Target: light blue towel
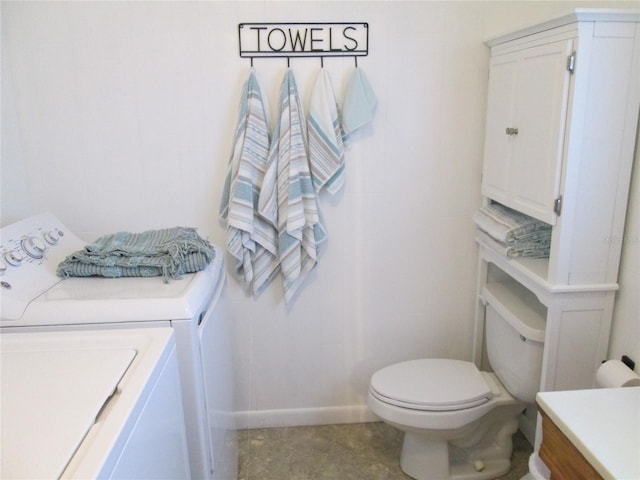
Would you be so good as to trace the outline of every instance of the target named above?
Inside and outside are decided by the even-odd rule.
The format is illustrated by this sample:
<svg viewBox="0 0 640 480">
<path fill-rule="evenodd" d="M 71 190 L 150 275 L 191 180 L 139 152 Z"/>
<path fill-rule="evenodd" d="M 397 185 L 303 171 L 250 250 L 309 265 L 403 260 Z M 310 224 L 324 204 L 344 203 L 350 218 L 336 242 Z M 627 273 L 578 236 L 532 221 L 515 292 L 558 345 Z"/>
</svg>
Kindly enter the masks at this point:
<svg viewBox="0 0 640 480">
<path fill-rule="evenodd" d="M 224 187 L 220 208 L 220 218 L 227 221 L 227 249 L 236 260 L 235 269 L 242 282 L 255 294 L 259 294 L 278 271 L 277 232 L 274 226 L 257 214 L 258 204 L 267 164 L 269 148 L 269 136 L 266 110 L 261 90 L 254 70 L 252 69 L 244 85 L 240 106 L 240 111 L 234 137 L 234 143 Z"/>
<path fill-rule="evenodd" d="M 290 302 L 307 275 L 317 265 L 319 245 L 325 241 L 327 235 L 317 203 L 307 156 L 307 140 L 306 123 L 293 72 L 290 68 L 286 74 L 281 87 L 281 96 L 278 122 L 274 129 L 264 181 L 259 201 L 259 212 L 278 229 L 278 247 L 280 266 L 283 277 L 285 303 Z"/>
<path fill-rule="evenodd" d="M 342 110 L 341 122 L 346 136 L 348 136 L 368 123 L 372 120 L 377 106 L 377 99 L 366 76 L 360 67 L 357 67 L 348 82 L 345 92 Z"/>
<path fill-rule="evenodd" d="M 162 276 L 165 283 L 172 279 L 178 279 L 183 274 L 196 272 L 205 268 L 215 256 L 215 249 L 210 243 L 199 236 L 194 228 L 176 227 L 167 229 L 149 230 L 141 233 L 119 232 L 103 236 L 79 251 L 73 253 L 60 263 L 56 274 L 61 277 L 80 277 L 97 276 L 114 278 L 127 277 L 141 277 Z"/>
<path fill-rule="evenodd" d="M 309 162 L 314 186 L 317 192 L 324 188 L 332 194 L 338 193 L 344 182 L 344 155 L 343 132 L 340 124 L 338 110 L 334 92 L 330 77 L 326 70 L 322 68 L 312 91 L 311 95 L 308 119 L 309 147 Z"/>
<path fill-rule="evenodd" d="M 520 242 L 529 242 L 542 239 L 550 238 L 552 230 L 552 226 L 532 217 L 526 215 L 497 203 L 493 203 L 474 212 L 474 220 L 478 227 L 500 242 L 510 245 Z"/>
</svg>

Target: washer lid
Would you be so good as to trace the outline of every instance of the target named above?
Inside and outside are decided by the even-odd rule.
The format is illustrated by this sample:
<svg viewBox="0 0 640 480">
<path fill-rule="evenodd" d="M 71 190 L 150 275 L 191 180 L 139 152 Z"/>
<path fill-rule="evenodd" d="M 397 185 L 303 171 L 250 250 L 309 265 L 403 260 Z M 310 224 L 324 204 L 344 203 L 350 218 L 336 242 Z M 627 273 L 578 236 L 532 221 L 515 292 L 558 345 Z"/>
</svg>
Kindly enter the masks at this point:
<svg viewBox="0 0 640 480">
<path fill-rule="evenodd" d="M 491 389 L 475 365 L 470 362 L 447 359 L 422 359 L 399 363 L 382 369 L 373 375 L 371 381 L 371 393 L 382 401 L 402 407 L 428 411 L 442 411 L 459 410 L 480 405 L 487 402 L 493 395 Z"/>
<path fill-rule="evenodd" d="M 58 350 L 47 344 L 15 349 L 10 348 L 2 352 L 2 416 L 1 431 L 3 442 L 0 451 L 2 460 L 1 477 L 14 479 L 59 478 L 94 423 L 104 405 L 115 390 L 136 355 L 135 349 L 102 349 L 96 344 L 96 349 Z"/>
</svg>

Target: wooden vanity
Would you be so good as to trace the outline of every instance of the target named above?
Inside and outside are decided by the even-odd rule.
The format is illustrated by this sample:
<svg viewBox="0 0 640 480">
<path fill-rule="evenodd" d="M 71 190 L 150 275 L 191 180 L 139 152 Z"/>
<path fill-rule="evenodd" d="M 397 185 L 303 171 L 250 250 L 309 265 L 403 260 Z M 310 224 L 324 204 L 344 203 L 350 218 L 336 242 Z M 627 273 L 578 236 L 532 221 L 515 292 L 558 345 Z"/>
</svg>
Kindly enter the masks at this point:
<svg viewBox="0 0 640 480">
<path fill-rule="evenodd" d="M 640 387 L 547 392 L 539 392 L 536 399 L 542 419 L 542 440 L 539 455 L 551 472 L 551 480 L 567 480 L 580 479 L 589 480 L 600 479 L 631 480 L 640 478 Z"/>
</svg>

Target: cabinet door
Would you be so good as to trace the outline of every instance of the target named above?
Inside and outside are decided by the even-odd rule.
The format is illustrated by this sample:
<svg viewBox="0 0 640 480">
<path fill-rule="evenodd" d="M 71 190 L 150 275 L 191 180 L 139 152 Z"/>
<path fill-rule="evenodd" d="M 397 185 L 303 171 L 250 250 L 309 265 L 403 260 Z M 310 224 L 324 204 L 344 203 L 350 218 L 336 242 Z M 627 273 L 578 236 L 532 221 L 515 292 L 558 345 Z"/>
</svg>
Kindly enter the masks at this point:
<svg viewBox="0 0 640 480">
<path fill-rule="evenodd" d="M 567 62 L 572 50 L 573 42 L 564 40 L 524 50 L 518 64 L 518 88 L 516 98 L 514 127 L 518 129 L 514 144 L 513 162 L 511 168 L 511 202 L 515 209 L 551 224 L 555 224 L 554 202 L 559 195 L 570 79 L 571 74 L 567 69 Z"/>
<path fill-rule="evenodd" d="M 555 224 L 554 202 L 559 193 L 570 78 L 570 74 L 567 70 L 567 60 L 573 48 L 573 40 L 563 40 L 492 57 L 490 71 L 482 187 L 483 195 L 550 224 Z"/>
<path fill-rule="evenodd" d="M 493 57 L 491 60 L 488 93 L 487 114 L 482 184 L 481 190 L 483 195 L 505 204 L 509 204 L 509 177 L 513 138 L 505 134 L 505 128 L 512 124 L 514 115 L 516 80 L 518 57 L 515 53 Z"/>
</svg>

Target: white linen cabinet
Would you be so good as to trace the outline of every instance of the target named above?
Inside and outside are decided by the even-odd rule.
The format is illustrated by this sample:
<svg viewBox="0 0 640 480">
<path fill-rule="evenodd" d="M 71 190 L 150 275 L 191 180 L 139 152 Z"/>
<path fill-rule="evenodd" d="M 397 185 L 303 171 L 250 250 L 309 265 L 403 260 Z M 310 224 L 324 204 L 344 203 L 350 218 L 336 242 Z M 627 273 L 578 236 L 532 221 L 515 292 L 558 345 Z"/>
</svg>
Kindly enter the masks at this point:
<svg viewBox="0 0 640 480">
<path fill-rule="evenodd" d="M 568 15 L 490 40 L 487 44 L 491 51 L 484 159 L 481 192 L 485 203 L 495 201 L 551 224 L 553 228 L 550 257 L 546 259 L 508 259 L 493 250 L 478 237 L 479 251 L 478 296 L 474 350 L 474 362 L 483 363 L 484 308 L 486 303 L 494 303 L 511 314 L 530 319 L 533 324 L 545 326 L 545 344 L 540 391 L 592 388 L 598 364 L 606 358 L 623 236 L 631 169 L 633 162 L 640 101 L 640 11 L 580 9 Z"/>
</svg>

